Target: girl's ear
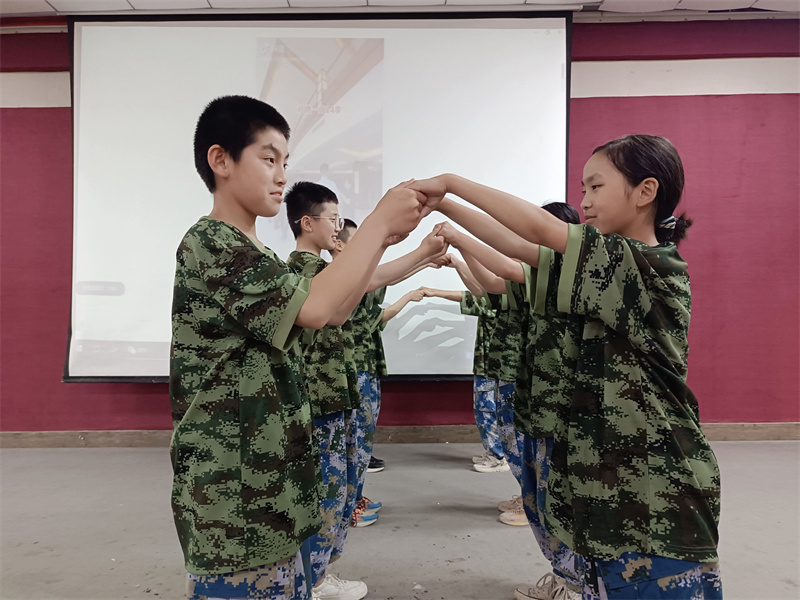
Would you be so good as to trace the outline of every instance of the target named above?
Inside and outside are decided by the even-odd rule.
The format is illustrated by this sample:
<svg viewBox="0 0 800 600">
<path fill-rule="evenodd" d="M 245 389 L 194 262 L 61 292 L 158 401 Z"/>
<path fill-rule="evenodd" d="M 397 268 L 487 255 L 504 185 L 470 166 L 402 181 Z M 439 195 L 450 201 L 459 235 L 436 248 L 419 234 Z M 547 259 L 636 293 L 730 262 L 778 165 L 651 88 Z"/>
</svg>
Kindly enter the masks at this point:
<svg viewBox="0 0 800 600">
<path fill-rule="evenodd" d="M 659 185 L 658 181 L 652 177 L 648 177 L 641 182 L 637 187 L 639 191 L 637 199 L 637 206 L 644 207 L 654 202 L 655 201 Z"/>
<path fill-rule="evenodd" d="M 229 176 L 229 155 L 220 145 L 216 144 L 210 147 L 207 153 L 207 160 L 210 167 L 217 177 L 226 178 Z"/>
</svg>

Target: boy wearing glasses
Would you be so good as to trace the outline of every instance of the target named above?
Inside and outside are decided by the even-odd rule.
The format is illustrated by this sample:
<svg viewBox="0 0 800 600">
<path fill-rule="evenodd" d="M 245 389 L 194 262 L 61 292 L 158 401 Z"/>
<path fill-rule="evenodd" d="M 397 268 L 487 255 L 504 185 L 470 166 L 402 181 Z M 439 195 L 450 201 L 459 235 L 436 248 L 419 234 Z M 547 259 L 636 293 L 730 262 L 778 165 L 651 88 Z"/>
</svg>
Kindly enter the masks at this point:
<svg viewBox="0 0 800 600">
<path fill-rule="evenodd" d="M 334 553 L 334 546 L 343 545 L 347 522 L 354 506 L 348 506 L 348 484 L 353 488 L 353 475 L 348 468 L 348 452 L 354 453 L 352 432 L 353 414 L 360 404 L 357 378 L 345 328 L 352 325 L 349 320 L 343 325 L 327 325 L 318 331 L 305 330 L 301 338 L 305 367 L 305 379 L 312 409 L 315 442 L 319 449 L 322 483 L 320 507 L 322 527 L 310 540 L 311 547 L 312 597 L 316 599 L 344 599 L 361 600 L 368 592 L 364 582 L 342 580 L 326 572 L 328 564 L 340 555 L 341 547 Z M 285 196 L 287 217 L 296 242 L 296 247 L 287 260 L 288 267 L 304 277 L 314 277 L 329 264 L 321 256 L 321 250 L 333 251 L 343 221 L 338 212 L 338 200 L 334 192 L 323 185 L 302 181 L 295 184 Z"/>
</svg>

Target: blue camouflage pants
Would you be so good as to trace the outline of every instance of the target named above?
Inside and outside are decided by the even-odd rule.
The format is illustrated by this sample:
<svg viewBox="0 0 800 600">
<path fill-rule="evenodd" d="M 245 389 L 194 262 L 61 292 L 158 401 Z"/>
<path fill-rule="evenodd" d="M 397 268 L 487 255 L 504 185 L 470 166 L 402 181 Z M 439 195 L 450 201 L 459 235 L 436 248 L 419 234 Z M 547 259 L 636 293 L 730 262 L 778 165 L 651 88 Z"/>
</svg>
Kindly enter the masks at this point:
<svg viewBox="0 0 800 600">
<path fill-rule="evenodd" d="M 304 544 L 300 551 L 294 556 L 266 565 L 242 571 L 218 575 L 200 575 L 188 574 L 186 595 L 189 600 L 304 600 L 311 598 L 304 567 L 308 564 L 308 544 Z"/>
<path fill-rule="evenodd" d="M 376 425 L 380 409 L 381 394 L 380 387 L 380 379 L 371 377 L 368 372 L 358 372 L 358 383 L 362 401 L 357 415 L 359 432 L 358 437 L 358 489 L 356 499 L 361 499 L 366 473 L 373 450 Z"/>
<path fill-rule="evenodd" d="M 549 533 L 545 525 L 545 505 L 547 494 L 547 486 L 553 443 L 553 438 L 532 438 L 523 435 L 522 464 L 522 493 L 524 509 L 537 542 L 545 557 L 551 564 L 554 573 L 564 578 L 575 587 L 582 585 L 576 571 L 576 554 L 568 547 Z"/>
<path fill-rule="evenodd" d="M 496 401 L 498 380 L 485 377 L 475 374 L 473 385 L 474 415 L 483 446 L 486 453 L 498 459 L 504 458 L 504 454 L 498 431 L 497 416 L 497 406 Z"/>
<path fill-rule="evenodd" d="M 582 598 L 588 600 L 722 600 L 722 587 L 718 563 L 700 563 L 632 552 L 624 552 L 619 559 L 609 561 L 599 560 L 581 556 L 576 556 L 576 565 L 583 589 Z"/>
<path fill-rule="evenodd" d="M 321 473 L 323 488 L 323 496 L 320 502 L 320 509 L 322 524 L 320 531 L 309 538 L 313 587 L 325 576 L 326 568 L 330 562 L 332 553 L 345 510 L 347 497 L 347 472 L 346 421 L 344 412 L 337 412 L 314 418 L 314 438 L 319 448 Z"/>
<path fill-rule="evenodd" d="M 514 421 L 513 402 L 515 390 L 515 383 L 503 380 L 499 380 L 497 385 L 496 404 L 498 435 L 503 451 L 512 473 L 522 488 L 522 458 L 523 436 L 514 427 Z"/>
<path fill-rule="evenodd" d="M 334 543 L 331 553 L 330 563 L 341 557 L 349 528 L 351 518 L 357 502 L 359 457 L 360 439 L 361 435 L 357 415 L 358 410 L 350 410 L 345 412 L 346 487 L 345 502 L 340 523 L 335 532 Z"/>
</svg>

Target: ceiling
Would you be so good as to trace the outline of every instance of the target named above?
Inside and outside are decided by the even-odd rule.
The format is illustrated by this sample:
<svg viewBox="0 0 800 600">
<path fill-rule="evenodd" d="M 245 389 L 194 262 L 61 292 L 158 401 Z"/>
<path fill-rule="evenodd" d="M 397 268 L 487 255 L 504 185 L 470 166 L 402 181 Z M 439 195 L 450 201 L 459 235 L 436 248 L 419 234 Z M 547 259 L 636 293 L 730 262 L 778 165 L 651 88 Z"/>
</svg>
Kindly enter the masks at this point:
<svg viewBox="0 0 800 600">
<path fill-rule="evenodd" d="M 144 15 L 149 14 L 193 14 L 279 12 L 287 9 L 298 10 L 354 10 L 372 12 L 407 10 L 419 11 L 464 10 L 528 10 L 532 11 L 563 10 L 574 12 L 576 17 L 582 20 L 612 20 L 635 17 L 652 19 L 713 18 L 770 18 L 796 16 L 800 8 L 800 0 L 529 0 L 0 0 L 0 17 L 49 17 L 78 14 Z"/>
</svg>

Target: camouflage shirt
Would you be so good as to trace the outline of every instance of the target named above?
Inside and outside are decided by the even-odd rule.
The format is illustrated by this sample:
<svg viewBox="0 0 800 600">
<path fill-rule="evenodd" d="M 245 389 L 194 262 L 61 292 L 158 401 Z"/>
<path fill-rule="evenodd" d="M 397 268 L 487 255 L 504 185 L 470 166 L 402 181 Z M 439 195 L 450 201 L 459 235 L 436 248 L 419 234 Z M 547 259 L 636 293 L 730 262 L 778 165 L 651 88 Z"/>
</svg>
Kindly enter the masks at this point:
<svg viewBox="0 0 800 600">
<path fill-rule="evenodd" d="M 373 330 L 372 335 L 372 349 L 375 353 L 375 371 L 371 374 L 377 378 L 384 377 L 388 375 L 387 366 L 382 338 L 382 332 L 387 324 L 383 321 L 378 327 Z M 384 302 L 387 288 L 383 287 L 371 292 L 374 296 L 374 304 L 378 306 Z"/>
<path fill-rule="evenodd" d="M 221 574 L 261 566 L 295 555 L 303 540 L 319 530 L 318 459 L 312 436 L 310 409 L 302 378 L 302 360 L 296 340 L 301 331 L 293 323 L 308 294 L 309 280 L 293 273 L 271 250 L 259 248 L 243 233 L 231 225 L 205 217 L 189 229 L 178 248 L 172 314 L 172 337 L 170 367 L 170 397 L 174 429 L 170 450 L 174 473 L 172 504 L 174 517 L 188 572 L 200 575 Z"/>
<path fill-rule="evenodd" d="M 327 325 L 318 331 L 305 330 L 302 339 L 306 384 L 310 399 L 313 418 L 358 407 L 360 403 L 354 362 L 352 356 L 352 338 L 348 338 L 342 326 Z M 328 265 L 327 261 L 310 252 L 292 251 L 287 262 L 288 266 L 302 276 L 312 278 Z"/>
<path fill-rule="evenodd" d="M 486 294 L 489 305 L 495 312 L 494 324 L 486 340 L 485 361 L 486 359 L 485 375 L 490 378 L 511 382 L 516 382 L 523 356 L 524 347 L 525 329 L 523 325 L 523 319 L 526 315 L 524 310 L 519 310 L 522 306 L 517 304 L 517 300 L 522 298 L 518 284 L 511 282 L 507 282 L 507 288 L 510 293 L 501 295 L 491 294 Z"/>
<path fill-rule="evenodd" d="M 487 365 L 487 341 L 491 334 L 494 325 L 495 311 L 490 307 L 489 303 L 485 297 L 477 296 L 468 291 L 463 291 L 460 305 L 461 313 L 467 315 L 475 316 L 478 318 L 474 353 L 473 370 L 473 375 L 488 377 L 486 369 Z"/>
<path fill-rule="evenodd" d="M 527 321 L 523 364 L 515 391 L 514 416 L 515 428 L 531 438 L 551 437 L 563 434 L 569 413 L 574 385 L 574 376 L 583 320 L 579 317 L 559 312 L 557 304 L 557 287 L 563 256 L 545 247 L 540 247 L 539 261 L 536 269 L 523 264 L 526 279 L 525 296 L 529 309 Z"/>
<path fill-rule="evenodd" d="M 719 473 L 715 456 L 700 428 L 697 400 L 686 385 L 690 304 L 688 268 L 672 243 L 653 247 L 613 234 L 604 236 L 588 225 L 570 225 L 568 243 L 559 281 L 558 308 L 583 319 L 573 395 L 566 436 L 556 436 L 551 463 L 546 514 L 554 535 L 581 554 L 608 560 L 630 551 L 698 562 L 716 562 L 720 493 Z"/>
<path fill-rule="evenodd" d="M 378 374 L 378 352 L 374 333 L 378 333 L 377 340 L 380 341 L 380 331 L 383 327 L 382 319 L 384 312 L 377 300 L 377 293 L 382 290 L 386 292 L 384 287 L 365 294 L 351 317 L 353 329 L 355 363 L 357 372 L 364 372 L 374 375 Z"/>
</svg>

